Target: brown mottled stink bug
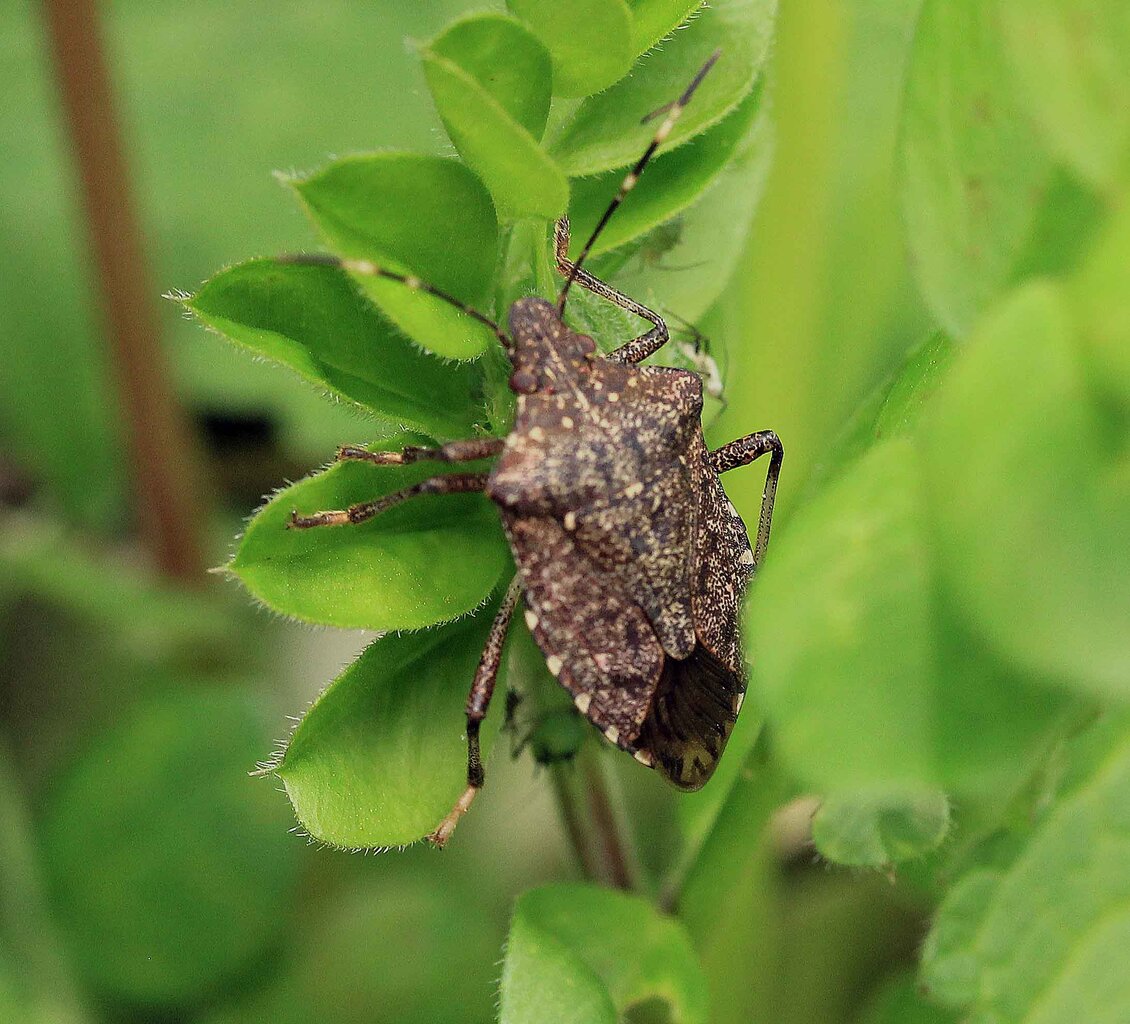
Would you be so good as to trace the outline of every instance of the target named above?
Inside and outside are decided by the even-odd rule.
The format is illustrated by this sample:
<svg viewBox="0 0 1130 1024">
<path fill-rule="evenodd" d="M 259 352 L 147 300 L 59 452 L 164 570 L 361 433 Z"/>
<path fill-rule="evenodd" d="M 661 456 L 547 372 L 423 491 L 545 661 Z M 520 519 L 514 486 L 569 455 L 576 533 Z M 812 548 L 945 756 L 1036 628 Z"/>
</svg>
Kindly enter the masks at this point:
<svg viewBox="0 0 1130 1024">
<path fill-rule="evenodd" d="M 744 695 L 745 675 L 738 626 L 744 587 L 765 551 L 783 448 L 773 431 L 761 431 L 708 451 L 701 427 L 703 386 L 699 376 L 681 369 L 638 365 L 669 341 L 663 318 L 587 273 L 581 263 L 717 58 L 716 53 L 673 104 L 643 156 L 630 171 L 575 262 L 568 260 L 569 220 L 556 224 L 556 263 L 566 280 L 556 305 L 537 297 L 518 299 L 509 310 L 509 335 L 485 316 L 415 277 L 384 269 L 370 262 L 317 255 L 286 257 L 295 261 L 333 264 L 355 273 L 390 278 L 451 303 L 491 327 L 507 350 L 513 369 L 509 384 L 518 397 L 515 424 L 507 437 L 453 441 L 438 448 L 379 453 L 346 446 L 338 456 L 390 466 L 430 459 L 450 463 L 497 457 L 491 472 L 438 475 L 385 497 L 338 511 L 291 516 L 293 529 L 360 523 L 415 495 L 484 491 L 498 507 L 517 568 L 493 625 L 467 700 L 468 788 L 429 838 L 442 847 L 484 781 L 477 736 L 494 688 L 509 620 L 524 591 L 525 618 L 551 672 L 572 695 L 577 709 L 611 741 L 682 789 L 697 789 L 709 778 L 729 737 Z M 571 331 L 562 319 L 569 288 L 575 283 L 652 323 L 652 329 L 605 356 L 598 353 L 593 338 Z M 723 491 L 718 475 L 766 454 L 771 454 L 755 545 L 752 549 L 743 522 Z"/>
</svg>

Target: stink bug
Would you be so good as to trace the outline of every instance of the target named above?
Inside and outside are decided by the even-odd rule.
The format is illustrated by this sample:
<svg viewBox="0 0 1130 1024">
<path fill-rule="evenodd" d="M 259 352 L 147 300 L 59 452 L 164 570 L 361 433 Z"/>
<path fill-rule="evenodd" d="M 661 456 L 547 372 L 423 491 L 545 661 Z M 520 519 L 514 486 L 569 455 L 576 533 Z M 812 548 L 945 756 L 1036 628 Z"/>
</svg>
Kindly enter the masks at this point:
<svg viewBox="0 0 1130 1024">
<path fill-rule="evenodd" d="M 550 671 L 572 695 L 576 707 L 606 738 L 683 789 L 697 789 L 710 777 L 733 727 L 746 687 L 738 624 L 743 592 L 767 545 L 783 448 L 773 431 L 761 431 L 708 451 L 701 428 L 703 381 L 688 370 L 638 365 L 668 342 L 669 331 L 662 317 L 592 276 L 581 266 L 600 232 L 631 189 L 717 57 L 715 53 L 677 100 L 657 113 L 666 115 L 648 148 L 627 176 L 575 261 L 569 260 L 569 222 L 563 217 L 555 229 L 556 263 L 565 280 L 556 304 L 537 297 L 519 299 L 508 311 L 508 330 L 420 279 L 363 261 L 316 255 L 286 257 L 293 261 L 332 264 L 354 273 L 392 279 L 447 301 L 493 329 L 513 364 L 509 384 L 518 397 L 515 424 L 506 438 L 482 438 L 386 453 L 345 446 L 338 457 L 394 466 L 429 459 L 451 463 L 496 458 L 491 471 L 435 476 L 383 498 L 336 511 L 291 516 L 292 529 L 361 523 L 413 495 L 484 491 L 497 505 L 517 566 L 475 674 L 466 706 L 468 754 L 467 789 L 429 838 L 442 847 L 484 781 L 477 736 L 496 682 L 506 631 L 517 603 L 524 594 L 525 618 Z M 602 356 L 591 337 L 571 331 L 562 317 L 574 283 L 652 323 L 651 330 Z M 755 543 L 752 548 L 744 524 L 722 489 L 719 474 L 771 454 Z"/>
</svg>

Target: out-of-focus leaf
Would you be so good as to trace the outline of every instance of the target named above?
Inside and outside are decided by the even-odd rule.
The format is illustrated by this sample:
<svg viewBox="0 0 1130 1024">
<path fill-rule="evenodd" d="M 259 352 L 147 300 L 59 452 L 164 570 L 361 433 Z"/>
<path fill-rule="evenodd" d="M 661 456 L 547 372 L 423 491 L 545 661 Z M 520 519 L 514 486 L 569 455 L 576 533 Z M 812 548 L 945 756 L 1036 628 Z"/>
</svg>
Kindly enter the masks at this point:
<svg viewBox="0 0 1130 1024">
<path fill-rule="evenodd" d="M 539 1024 L 550 1020 L 564 1024 L 613 1024 L 631 1007 L 659 998 L 666 1004 L 671 1024 L 694 1024 L 708 1020 L 706 984 L 685 931 L 675 919 L 664 916 L 639 897 L 580 884 L 554 884 L 524 893 L 517 901 L 509 935 L 501 985 L 501 1024 Z"/>
<path fill-rule="evenodd" d="M 813 840 L 818 851 L 827 859 L 836 863 L 860 867 L 882 868 L 921 856 L 938 847 L 948 833 L 950 822 L 949 802 L 943 792 L 929 790 L 877 790 L 834 793 L 825 798 L 813 819 Z"/>
<path fill-rule="evenodd" d="M 568 4 L 555 0 L 507 0 L 507 6 L 541 38 L 553 58 L 553 92 L 559 96 L 574 97 L 586 96 L 607 88 L 627 73 L 638 51 L 632 49 L 633 21 L 626 0 L 572 0 Z"/>
<path fill-rule="evenodd" d="M 487 300 L 496 257 L 497 222 L 489 194 L 472 172 L 458 161 L 406 153 L 381 153 L 342 159 L 311 175 L 289 180 L 334 252 L 346 257 L 370 259 L 399 272 L 410 273 L 478 308 Z M 393 281 L 358 275 L 358 283 L 392 321 L 423 347 L 444 357 L 471 359 L 498 341 L 489 329 L 441 300 Z"/>
<path fill-rule="evenodd" d="M 421 52 L 428 84 L 449 136 L 464 159 L 489 188 L 499 215 L 511 219 L 530 216 L 552 219 L 564 211 L 568 198 L 568 184 L 563 173 L 536 142 L 544 129 L 550 101 L 551 73 L 549 56 L 536 38 L 515 20 L 499 15 L 483 14 L 455 22 Z"/>
<path fill-rule="evenodd" d="M 288 835 L 285 811 L 277 794 L 248 777 L 247 770 L 268 739 L 248 697 L 230 689 L 221 693 L 194 688 L 145 704 L 94 741 L 60 782 L 45 811 L 41 838 L 50 887 L 66 939 L 88 983 L 119 998 L 142 1004 L 180 1003 L 202 997 L 242 971 L 276 937 L 288 907 L 299 849 Z"/>
<path fill-rule="evenodd" d="M 481 493 L 417 496 L 359 525 L 294 530 L 287 527 L 292 510 L 305 515 L 378 498 L 441 472 L 467 472 L 469 466 L 422 463 L 401 467 L 342 461 L 278 492 L 250 523 L 228 567 L 254 595 L 274 610 L 307 621 L 343 627 L 379 630 L 414 629 L 458 617 L 479 605 L 494 587 L 510 557 L 495 510 Z M 383 451 L 423 439 L 400 437 L 380 444 Z"/>
<path fill-rule="evenodd" d="M 301 824 L 314 838 L 344 848 L 387 847 L 415 842 L 434 829 L 466 787 L 465 702 L 496 608 L 488 605 L 471 617 L 423 632 L 379 637 L 324 691 L 299 724 L 276 771 L 283 782 Z M 488 755 L 501 722 L 502 702 L 497 701 L 481 731 L 484 755 Z"/>
<path fill-rule="evenodd" d="M 1130 63 L 1125 59 L 1130 46 L 1130 8 L 1121 0 L 1076 0 L 1068 5 L 1056 0 L 1038 0 L 1020 5 L 1002 4 L 999 10 L 1009 55 L 1024 105 L 1038 126 L 1050 149 L 1087 181 L 1104 188 L 1111 187 L 1124 169 L 1130 141 Z"/>
<path fill-rule="evenodd" d="M 694 12 L 703 6 L 703 0 L 628 0 L 632 12 L 633 20 L 632 49 L 637 54 L 643 53 L 689 18 Z"/>
<path fill-rule="evenodd" d="M 913 974 L 908 971 L 885 984 L 866 1011 L 859 1019 L 858 1024 L 958 1024 L 954 1013 L 927 1002 L 921 994 Z"/>
<path fill-rule="evenodd" d="M 997 26 L 996 8 L 973 0 L 926 0 L 919 18 L 905 96 L 900 155 L 907 236 L 923 295 L 946 330 L 960 338 L 1008 281 L 1034 229 L 1055 168 L 1017 102 Z"/>
<path fill-rule="evenodd" d="M 1043 677 L 1056 676 L 1065 686 L 1125 700 L 1130 694 L 1130 636 L 1125 612 L 1130 602 L 1130 482 L 1110 426 L 1089 395 L 1063 290 L 1049 283 L 1033 283 L 1004 301 L 977 329 L 922 422 L 927 480 L 940 548 L 939 568 L 965 619 L 1016 664 Z"/>
<path fill-rule="evenodd" d="M 207 1024 L 247 1024 L 252 1021 L 276 1024 L 310 1024 L 314 1021 L 394 1021 L 398 1024 L 483 1024 L 494 1019 L 497 985 L 498 914 L 484 901 L 480 875 L 469 882 L 445 874 L 442 885 L 436 885 L 436 873 L 418 872 L 410 877 L 386 861 L 368 874 L 365 886 L 334 890 L 333 898 L 302 912 L 302 928 L 291 931 L 296 946 L 282 971 L 268 975 L 263 988 L 204 1018 Z"/>
<path fill-rule="evenodd" d="M 1028 685 L 1000 667 L 987 650 L 951 623 L 952 613 L 936 599 L 927 508 L 915 448 L 910 440 L 895 438 L 872 449 L 793 518 L 779 536 L 754 585 L 747 617 L 754 669 L 752 685 L 783 756 L 804 783 L 824 792 L 874 786 L 937 786 L 982 794 L 997 792 L 1021 779 L 1058 725 L 1066 700 Z"/>
<path fill-rule="evenodd" d="M 687 29 L 677 34 L 639 66 L 634 73 L 608 90 L 583 102 L 572 119 L 550 146 L 550 152 L 570 176 L 590 175 L 626 166 L 638 159 L 653 137 L 659 124 L 654 120 L 642 123 L 649 114 L 677 99 L 714 51 L 721 48 L 723 52 L 677 123 L 661 152 L 696 136 L 726 116 L 743 100 L 757 81 L 768 50 L 776 7 L 776 0 L 752 0 L 746 3 L 708 8 Z"/>
<path fill-rule="evenodd" d="M 763 88 L 759 83 L 729 116 L 688 144 L 651 162 L 639 183 L 626 197 L 590 252 L 593 257 L 622 245 L 677 215 L 698 200 L 735 154 L 762 106 Z M 573 257 L 587 239 L 619 187 L 623 173 L 614 171 L 574 181 L 569 207 L 572 230 L 571 247 Z"/>
<path fill-rule="evenodd" d="M 1061 792 L 1010 862 L 972 869 L 949 891 L 924 950 L 923 978 L 933 997 L 982 1019 L 1007 1024 L 1068 1024 L 1075 1021 L 1116 1022 L 1130 1017 L 1130 975 L 1112 968 L 1111 956 L 1130 942 L 1130 815 L 1130 723 L 1123 714 L 1102 721 L 1072 745 L 1070 774 Z"/>
<path fill-rule="evenodd" d="M 444 440 L 470 434 L 475 417 L 471 398 L 475 377 L 472 367 L 442 361 L 416 348 L 380 317 L 344 272 L 330 267 L 281 264 L 271 260 L 254 260 L 220 272 L 184 303 L 205 324 L 253 352 L 284 365 L 333 394 L 354 402 L 381 421 L 387 434 L 407 426 Z"/>
</svg>

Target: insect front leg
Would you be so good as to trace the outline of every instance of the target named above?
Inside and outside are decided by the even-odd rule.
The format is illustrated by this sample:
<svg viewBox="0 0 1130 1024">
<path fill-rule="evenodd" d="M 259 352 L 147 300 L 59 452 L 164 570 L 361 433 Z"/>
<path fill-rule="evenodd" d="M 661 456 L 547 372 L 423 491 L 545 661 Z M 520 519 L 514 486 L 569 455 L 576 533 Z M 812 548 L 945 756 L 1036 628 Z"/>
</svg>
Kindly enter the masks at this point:
<svg viewBox="0 0 1130 1024">
<path fill-rule="evenodd" d="M 467 811 L 484 782 L 484 777 L 479 738 L 481 723 L 486 717 L 497 679 L 506 635 L 521 589 L 520 579 L 516 575 L 511 582 L 489 633 L 466 703 L 468 761 L 467 768 L 467 787 L 440 824 L 427 838 L 436 847 L 441 848 L 446 844 L 460 819 Z"/>
<path fill-rule="evenodd" d="M 395 505 L 416 496 L 427 494 L 449 494 L 485 491 L 488 473 L 472 473 L 435 476 L 372 501 L 355 504 L 343 510 L 317 512 L 303 517 L 293 510 L 287 527 L 294 529 L 304 529 L 323 526 L 350 525 L 365 522 Z"/>
<path fill-rule="evenodd" d="M 754 565 L 759 564 L 768 543 L 774 503 L 783 456 L 783 446 L 774 431 L 760 431 L 735 440 L 709 453 L 710 462 L 715 471 L 720 474 L 732 469 L 747 465 L 763 455 L 771 453 L 771 460 L 767 473 L 754 552 Z"/>
<path fill-rule="evenodd" d="M 491 437 L 452 441 L 435 448 L 408 446 L 399 451 L 370 451 L 357 446 L 347 445 L 338 448 L 337 461 L 362 461 L 377 465 L 404 465 L 426 460 L 454 463 L 473 461 L 498 455 L 502 450 L 504 443 L 503 439 Z"/>
<path fill-rule="evenodd" d="M 568 217 L 562 217 L 555 226 L 555 251 L 557 268 L 563 276 L 654 325 L 648 332 L 609 353 L 607 359 L 628 363 L 637 363 L 658 351 L 669 339 L 669 330 L 663 318 L 657 313 L 625 295 L 574 264 L 568 257 L 570 230 Z"/>
</svg>

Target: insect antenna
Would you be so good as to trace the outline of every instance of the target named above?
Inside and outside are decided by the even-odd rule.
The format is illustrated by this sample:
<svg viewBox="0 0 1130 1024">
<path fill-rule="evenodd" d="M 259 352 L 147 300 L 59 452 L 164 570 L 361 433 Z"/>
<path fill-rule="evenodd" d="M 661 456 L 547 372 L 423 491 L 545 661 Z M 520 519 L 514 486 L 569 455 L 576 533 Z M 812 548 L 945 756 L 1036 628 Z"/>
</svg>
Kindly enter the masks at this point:
<svg viewBox="0 0 1130 1024">
<path fill-rule="evenodd" d="M 557 304 L 559 313 L 563 313 L 569 290 L 577 276 L 580 268 L 595 242 L 613 214 L 637 183 L 640 176 L 660 145 L 666 140 L 682 112 L 707 74 L 719 58 L 721 51 L 717 49 L 700 69 L 678 99 L 646 115 L 641 122 L 645 123 L 662 114 L 666 116 L 643 154 L 622 181 L 618 191 L 598 222 L 574 263 L 562 287 Z"/>
<path fill-rule="evenodd" d="M 496 322 L 454 296 L 410 274 L 404 274 L 385 268 L 370 260 L 364 259 L 344 259 L 329 253 L 297 253 L 278 256 L 277 261 L 284 264 L 327 266 L 366 276 L 382 278 L 397 281 L 412 290 L 424 292 L 441 300 L 488 327 L 499 339 L 506 349 L 512 348 L 511 340 Z"/>
</svg>

